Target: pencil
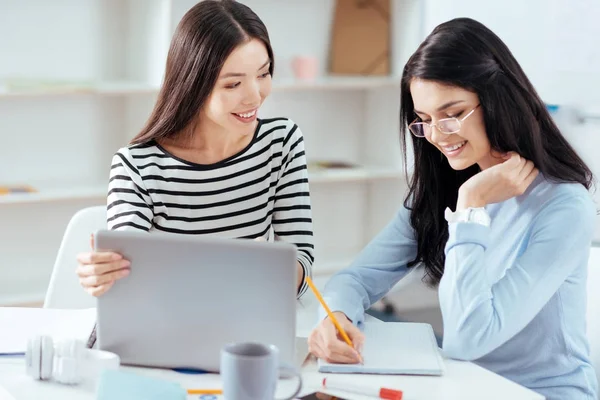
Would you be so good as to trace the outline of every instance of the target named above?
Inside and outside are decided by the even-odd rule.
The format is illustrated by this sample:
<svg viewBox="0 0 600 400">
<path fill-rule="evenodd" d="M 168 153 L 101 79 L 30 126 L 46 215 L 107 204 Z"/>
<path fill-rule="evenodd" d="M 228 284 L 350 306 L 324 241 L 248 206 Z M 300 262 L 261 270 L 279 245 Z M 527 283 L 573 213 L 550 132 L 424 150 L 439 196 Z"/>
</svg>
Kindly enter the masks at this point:
<svg viewBox="0 0 600 400">
<path fill-rule="evenodd" d="M 330 309 L 325 302 L 323 298 L 309 276 L 306 276 L 306 281 L 309 286 L 327 313 L 329 317 L 335 326 L 346 343 L 353 349 L 353 345 L 350 339 L 333 314 Z"/>
<path fill-rule="evenodd" d="M 220 389 L 188 389 L 187 391 L 188 395 L 222 395 L 223 391 Z"/>
</svg>

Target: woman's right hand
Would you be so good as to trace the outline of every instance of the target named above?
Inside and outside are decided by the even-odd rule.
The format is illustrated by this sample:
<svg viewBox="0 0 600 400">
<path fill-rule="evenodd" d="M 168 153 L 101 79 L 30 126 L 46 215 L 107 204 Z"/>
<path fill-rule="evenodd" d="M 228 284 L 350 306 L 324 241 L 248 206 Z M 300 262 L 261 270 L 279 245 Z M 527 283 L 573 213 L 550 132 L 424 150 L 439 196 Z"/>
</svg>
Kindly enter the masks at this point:
<svg viewBox="0 0 600 400">
<path fill-rule="evenodd" d="M 110 289 L 116 281 L 129 275 L 129 270 L 130 262 L 124 259 L 121 254 L 110 252 L 90 252 L 86 253 L 82 253 L 77 256 L 78 266 L 76 272 L 79 277 L 80 285 L 90 294 L 96 297 L 100 296 Z"/>
<path fill-rule="evenodd" d="M 456 208 L 456 210 L 463 210 L 470 207 L 485 207 L 487 204 L 498 203 L 517 196 L 523 195 L 527 189 L 535 179 L 539 173 L 533 162 L 522 157 L 518 154 L 514 152 L 509 152 L 503 157 L 503 161 L 476 174 L 463 183 L 459 189 L 459 193 Z"/>
<path fill-rule="evenodd" d="M 316 356 L 330 363 L 358 363 L 362 362 L 362 358 L 360 354 L 364 340 L 364 334 L 356 327 L 349 320 L 343 312 L 334 312 L 335 317 L 350 339 L 353 344 L 352 348 L 344 341 L 329 317 L 325 318 L 319 324 L 310 334 L 308 340 L 309 352 Z"/>
</svg>

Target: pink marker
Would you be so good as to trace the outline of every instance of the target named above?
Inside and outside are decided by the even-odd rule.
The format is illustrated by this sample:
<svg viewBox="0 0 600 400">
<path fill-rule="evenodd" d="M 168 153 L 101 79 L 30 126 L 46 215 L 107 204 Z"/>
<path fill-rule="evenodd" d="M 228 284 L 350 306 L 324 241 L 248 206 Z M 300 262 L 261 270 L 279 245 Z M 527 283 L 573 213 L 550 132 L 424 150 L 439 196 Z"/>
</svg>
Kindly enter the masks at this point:
<svg viewBox="0 0 600 400">
<path fill-rule="evenodd" d="M 329 389 L 342 391 L 357 394 L 389 400 L 401 400 L 403 395 L 402 391 L 386 388 L 372 388 L 354 385 L 347 382 L 341 383 L 327 380 L 330 378 L 323 378 L 322 385 L 323 389 Z"/>
</svg>

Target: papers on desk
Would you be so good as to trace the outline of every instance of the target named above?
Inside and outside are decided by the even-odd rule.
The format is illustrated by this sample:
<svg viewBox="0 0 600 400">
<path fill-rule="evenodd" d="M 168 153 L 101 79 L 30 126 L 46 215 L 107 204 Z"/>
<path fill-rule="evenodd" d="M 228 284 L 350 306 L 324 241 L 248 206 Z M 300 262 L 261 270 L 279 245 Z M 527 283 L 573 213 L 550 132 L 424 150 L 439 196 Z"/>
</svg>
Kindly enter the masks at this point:
<svg viewBox="0 0 600 400">
<path fill-rule="evenodd" d="M 388 374 L 423 375 L 442 375 L 444 369 L 443 360 L 439 351 L 433 330 L 431 325 L 422 323 L 371 323 L 367 322 L 364 326 L 365 341 L 362 353 L 364 364 L 331 364 L 319 359 L 319 372 L 342 373 Z"/>
<path fill-rule="evenodd" d="M 26 350 L 28 339 L 37 335 L 50 335 L 55 339 L 66 338 L 79 339 L 86 342 L 93 329 L 96 319 L 96 308 L 73 310 L 15 307 L 0 307 L 0 355 L 23 354 Z"/>
</svg>

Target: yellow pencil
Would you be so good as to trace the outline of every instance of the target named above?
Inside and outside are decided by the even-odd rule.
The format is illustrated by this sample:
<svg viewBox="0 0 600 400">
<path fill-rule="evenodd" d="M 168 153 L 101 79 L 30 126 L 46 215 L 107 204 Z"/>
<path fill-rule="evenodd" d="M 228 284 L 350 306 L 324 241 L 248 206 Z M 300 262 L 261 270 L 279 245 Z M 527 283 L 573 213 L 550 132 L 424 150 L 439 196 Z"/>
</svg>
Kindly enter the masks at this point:
<svg viewBox="0 0 600 400">
<path fill-rule="evenodd" d="M 222 395 L 223 391 L 220 389 L 188 389 L 187 391 L 188 395 Z"/>
<path fill-rule="evenodd" d="M 350 339 L 333 314 L 330 309 L 325 302 L 323 298 L 309 276 L 306 276 L 306 281 L 309 286 L 327 313 L 329 317 L 335 326 L 346 343 L 353 349 L 353 345 Z"/>
</svg>

